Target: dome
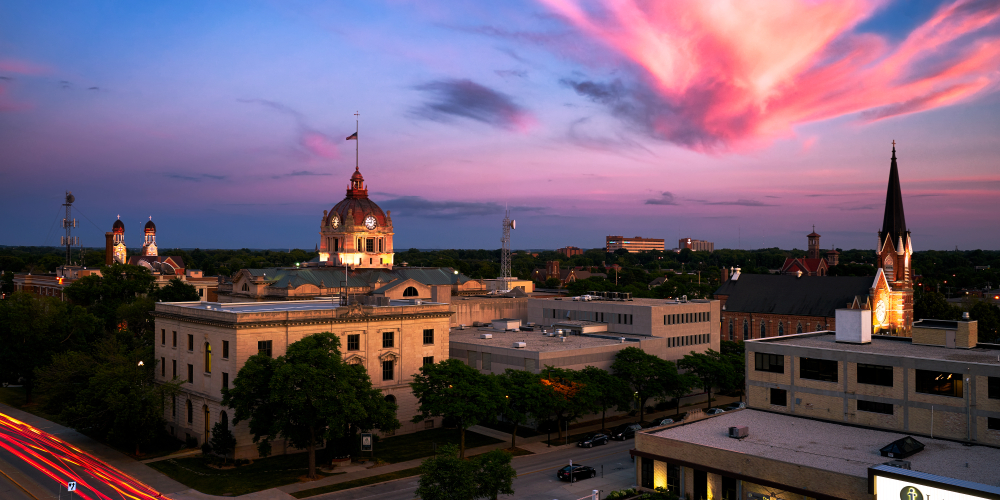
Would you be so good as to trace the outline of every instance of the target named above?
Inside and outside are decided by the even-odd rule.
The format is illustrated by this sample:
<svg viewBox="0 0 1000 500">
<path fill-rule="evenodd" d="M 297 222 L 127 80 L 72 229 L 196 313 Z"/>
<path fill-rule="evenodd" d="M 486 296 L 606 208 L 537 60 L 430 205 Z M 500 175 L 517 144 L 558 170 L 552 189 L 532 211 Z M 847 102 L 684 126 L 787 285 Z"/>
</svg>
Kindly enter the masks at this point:
<svg viewBox="0 0 1000 500">
<path fill-rule="evenodd" d="M 145 233 L 155 233 L 156 229 L 156 228 L 155 224 L 151 221 L 151 217 L 150 220 L 145 224 L 144 229 Z"/>
<path fill-rule="evenodd" d="M 335 215 L 339 216 L 340 224 L 345 225 L 352 223 L 356 226 L 363 227 L 365 218 L 370 215 L 376 219 L 377 228 L 384 228 L 390 225 L 388 218 L 381 208 L 374 202 L 369 199 L 362 175 L 357 168 L 351 177 L 351 187 L 347 190 L 346 197 L 332 208 L 324 223 L 325 227 L 331 227 L 331 221 Z M 351 212 L 353 220 L 347 221 L 349 212 Z"/>
<path fill-rule="evenodd" d="M 123 234 L 124 232 L 124 225 L 123 223 L 120 219 L 115 221 L 113 225 L 113 233 L 118 234 Z"/>
</svg>

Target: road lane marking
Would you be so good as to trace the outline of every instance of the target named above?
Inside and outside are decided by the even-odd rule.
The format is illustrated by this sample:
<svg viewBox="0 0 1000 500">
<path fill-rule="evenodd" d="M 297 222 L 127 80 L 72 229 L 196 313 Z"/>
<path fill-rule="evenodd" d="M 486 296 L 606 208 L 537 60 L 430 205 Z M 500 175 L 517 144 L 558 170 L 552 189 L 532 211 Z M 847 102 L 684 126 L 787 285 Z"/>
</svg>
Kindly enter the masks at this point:
<svg viewBox="0 0 1000 500">
<path fill-rule="evenodd" d="M 2 470 L 0 470 L 0 474 L 1 474 L 23 491 L 29 496 L 34 499 L 38 500 L 38 498 L 30 492 L 23 486 L 7 474 Z"/>
<path fill-rule="evenodd" d="M 522 473 L 518 473 L 518 477 L 546 471 L 554 469 L 561 468 L 568 464 L 561 464 L 555 466 L 536 470 L 529 472 Z M 594 459 L 608 456 L 613 455 L 617 453 L 621 453 L 622 451 L 616 452 L 611 452 L 599 455 L 588 457 Z"/>
</svg>

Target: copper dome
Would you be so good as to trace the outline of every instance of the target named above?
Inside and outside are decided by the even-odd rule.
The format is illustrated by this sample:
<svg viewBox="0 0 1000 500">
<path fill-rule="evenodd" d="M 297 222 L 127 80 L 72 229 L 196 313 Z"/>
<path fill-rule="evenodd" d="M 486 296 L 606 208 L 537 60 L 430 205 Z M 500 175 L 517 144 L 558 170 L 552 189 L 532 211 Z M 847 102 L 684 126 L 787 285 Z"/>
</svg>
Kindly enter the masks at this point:
<svg viewBox="0 0 1000 500">
<path fill-rule="evenodd" d="M 330 227 L 330 222 L 335 215 L 339 216 L 341 226 L 352 223 L 357 226 L 363 226 L 365 218 L 369 215 L 374 216 L 377 222 L 377 228 L 383 228 L 388 226 L 387 217 L 381 208 L 374 202 L 369 199 L 362 175 L 357 168 L 351 177 L 351 186 L 347 191 L 345 199 L 336 204 L 328 215 L 324 225 Z M 347 221 L 349 210 L 352 214 L 353 221 Z"/>
<path fill-rule="evenodd" d="M 145 224 L 144 229 L 145 233 L 154 233 L 155 235 L 156 228 L 155 224 L 151 221 L 151 217 L 150 220 Z"/>
<path fill-rule="evenodd" d="M 123 234 L 124 232 L 124 226 L 123 222 L 119 219 L 114 222 L 113 227 L 113 233 L 116 234 Z"/>
</svg>

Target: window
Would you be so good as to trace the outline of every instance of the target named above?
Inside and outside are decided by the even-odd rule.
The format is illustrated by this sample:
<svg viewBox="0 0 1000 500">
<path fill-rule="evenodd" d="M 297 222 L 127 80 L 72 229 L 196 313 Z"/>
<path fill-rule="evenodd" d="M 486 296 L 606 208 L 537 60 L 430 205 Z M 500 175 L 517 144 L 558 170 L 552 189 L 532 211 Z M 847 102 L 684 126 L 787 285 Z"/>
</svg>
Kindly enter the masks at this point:
<svg viewBox="0 0 1000 500">
<path fill-rule="evenodd" d="M 241 291 L 245 292 L 249 292 L 249 287 L 247 283 L 244 283 L 241 288 Z"/>
<path fill-rule="evenodd" d="M 783 336 L 784 334 L 784 329 L 783 322 L 782 324 L 779 320 L 778 329 L 778 336 Z"/>
<path fill-rule="evenodd" d="M 224 388 L 228 388 L 229 384 L 228 377 L 228 373 L 224 372 L 222 372 L 222 387 Z"/>
<path fill-rule="evenodd" d="M 770 354 L 757 352 L 755 355 L 755 370 L 776 373 L 784 373 L 784 368 L 783 355 Z"/>
<path fill-rule="evenodd" d="M 477 368 L 478 356 L 478 352 L 469 350 L 471 351 L 467 351 L 468 357 L 468 365 L 473 368 Z"/>
<path fill-rule="evenodd" d="M 780 406 L 787 406 L 787 391 L 782 389 L 770 388 L 770 404 Z"/>
<path fill-rule="evenodd" d="M 194 349 L 194 337 L 191 333 L 187 336 L 188 338 L 188 351 L 193 351 Z"/>
<path fill-rule="evenodd" d="M 388 359 L 383 361 L 382 362 L 382 372 L 383 370 L 382 379 L 384 381 L 389 381 L 394 380 L 394 359 Z"/>
<path fill-rule="evenodd" d="M 161 357 L 161 377 L 165 377 L 166 370 L 165 357 Z"/>
<path fill-rule="evenodd" d="M 483 352 L 482 355 L 482 369 L 486 371 L 491 371 L 491 353 Z"/>
<path fill-rule="evenodd" d="M 797 324 L 796 333 L 803 333 L 803 328 L 801 322 L 800 322 Z"/>
<path fill-rule="evenodd" d="M 394 348 L 394 332 L 390 331 L 383 332 L 382 348 Z"/>
<path fill-rule="evenodd" d="M 355 351 L 360 350 L 360 334 L 349 334 L 347 337 L 347 349 L 350 351 Z"/>
<path fill-rule="evenodd" d="M 204 289 L 200 288 L 199 287 L 198 292 L 199 297 L 204 297 Z"/>
<path fill-rule="evenodd" d="M 680 482 L 681 474 L 679 465 L 671 464 L 667 463 L 667 489 L 670 493 L 679 494 L 680 492 Z"/>
<path fill-rule="evenodd" d="M 708 480 L 707 471 L 695 469 L 693 471 L 693 500 L 708 500 Z"/>
<path fill-rule="evenodd" d="M 434 357 L 432 356 L 426 356 L 424 357 L 423 358 L 423 366 L 433 365 L 434 363 Z"/>
<path fill-rule="evenodd" d="M 921 393 L 963 398 L 964 396 L 962 375 L 958 373 L 951 373 L 926 370 L 915 370 L 915 388 L 916 392 Z"/>
<path fill-rule="evenodd" d="M 267 340 L 265 341 L 258 341 L 258 354 L 262 354 L 268 357 L 272 357 L 272 340 Z"/>
<path fill-rule="evenodd" d="M 822 331 L 822 327 L 820 323 L 817 323 L 814 331 Z"/>
<path fill-rule="evenodd" d="M 228 359 L 229 357 L 229 341 L 223 340 L 222 343 L 222 358 L 224 359 Z"/>
<path fill-rule="evenodd" d="M 429 345 L 434 343 L 434 329 L 423 329 L 423 345 Z"/>
<path fill-rule="evenodd" d="M 415 287 L 411 286 L 410 286 L 405 289 L 403 293 L 403 297 L 415 297 L 419 296 L 419 293 Z"/>
<path fill-rule="evenodd" d="M 1000 430 L 1000 418 L 991 417 L 987 417 L 987 428 L 990 430 Z"/>
<path fill-rule="evenodd" d="M 161 345 L 164 345 L 164 347 L 166 343 L 165 338 L 165 329 L 161 329 Z"/>
<path fill-rule="evenodd" d="M 739 500 L 737 493 L 737 480 L 726 476 L 721 476 L 722 494 L 722 500 Z"/>
<path fill-rule="evenodd" d="M 745 340 L 750 338 L 749 328 L 749 324 L 748 320 L 745 319 L 743 323 L 743 339 Z"/>
<path fill-rule="evenodd" d="M 177 378 L 177 362 L 176 360 L 172 360 L 172 378 L 175 379 Z"/>
<path fill-rule="evenodd" d="M 374 252 L 374 239 L 370 238 L 367 238 L 365 242 L 365 251 L 368 252 Z"/>
<path fill-rule="evenodd" d="M 838 382 L 838 362 L 834 360 L 826 360 L 814 358 L 804 358 L 799 358 L 799 366 L 800 370 L 799 377 L 803 379 L 808 379 L 821 381 L 834 382 Z"/>
<path fill-rule="evenodd" d="M 173 394 L 172 397 L 171 405 L 172 417 L 176 417 L 176 394 Z"/>
<path fill-rule="evenodd" d="M 211 373 L 211 346 L 207 341 L 204 346 L 205 351 L 204 352 L 204 369 L 205 373 Z"/>
<path fill-rule="evenodd" d="M 172 345 L 175 349 L 177 346 L 177 333 L 178 332 L 174 331 L 172 333 Z"/>
<path fill-rule="evenodd" d="M 729 323 L 729 338 L 730 340 L 734 340 L 734 324 L 732 318 Z"/>
<path fill-rule="evenodd" d="M 193 383 L 194 376 L 193 373 L 194 373 L 192 364 L 187 364 L 188 370 L 188 383 Z"/>
<path fill-rule="evenodd" d="M 190 400 L 186 400 L 186 405 L 187 421 L 189 424 L 193 423 L 193 408 Z"/>
<path fill-rule="evenodd" d="M 893 371 L 891 366 L 864 364 L 859 363 L 857 366 L 857 381 L 861 384 L 876 385 L 889 387 L 893 387 Z"/>
<path fill-rule="evenodd" d="M 654 460 L 646 457 L 641 457 L 641 487 L 652 489 L 654 484 Z"/>
<path fill-rule="evenodd" d="M 891 415 L 893 414 L 893 405 L 889 403 L 882 403 L 870 401 L 857 400 L 857 410 L 861 411 Z"/>
<path fill-rule="evenodd" d="M 1000 377 L 988 377 L 988 399 L 1000 399 Z"/>
<path fill-rule="evenodd" d="M 534 372 L 537 368 L 536 360 L 532 358 L 525 358 L 524 360 L 525 370 L 530 372 Z"/>
<path fill-rule="evenodd" d="M 766 338 L 766 323 L 763 319 L 760 322 L 760 338 Z"/>
</svg>

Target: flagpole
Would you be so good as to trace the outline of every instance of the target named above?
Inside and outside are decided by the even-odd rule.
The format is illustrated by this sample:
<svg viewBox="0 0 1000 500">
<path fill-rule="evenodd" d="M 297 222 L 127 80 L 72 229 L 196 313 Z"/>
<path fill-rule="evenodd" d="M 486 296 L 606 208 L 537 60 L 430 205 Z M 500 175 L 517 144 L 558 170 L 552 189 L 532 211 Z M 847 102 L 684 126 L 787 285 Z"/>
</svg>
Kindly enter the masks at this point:
<svg viewBox="0 0 1000 500">
<path fill-rule="evenodd" d="M 358 118 L 360 113 L 356 112 L 355 114 L 356 118 L 356 132 L 355 136 L 356 146 L 356 171 L 359 167 L 359 141 L 358 137 L 359 127 L 359 122 Z"/>
</svg>

